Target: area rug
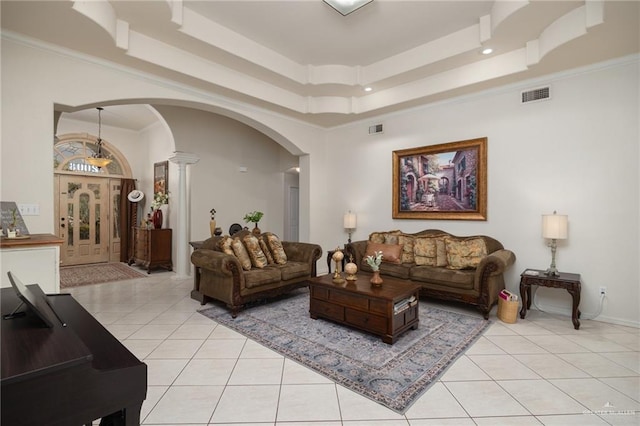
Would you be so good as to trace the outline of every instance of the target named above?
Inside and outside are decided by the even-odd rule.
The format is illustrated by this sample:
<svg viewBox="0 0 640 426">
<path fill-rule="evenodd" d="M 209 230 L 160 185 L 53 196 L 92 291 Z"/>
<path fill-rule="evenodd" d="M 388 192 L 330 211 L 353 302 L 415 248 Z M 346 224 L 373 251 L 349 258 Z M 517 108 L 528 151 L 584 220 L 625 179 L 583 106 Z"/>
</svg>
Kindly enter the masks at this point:
<svg viewBox="0 0 640 426">
<path fill-rule="evenodd" d="M 410 330 L 400 336 L 393 345 L 384 344 L 379 337 L 322 319 L 314 320 L 309 317 L 309 298 L 308 289 L 299 289 L 280 299 L 252 307 L 239 313 L 234 320 L 227 309 L 220 305 L 199 311 L 204 315 L 295 361 L 348 388 L 399 413 L 403 414 L 444 372 L 483 332 L 491 324 L 479 315 L 475 316 L 452 312 L 421 301 L 419 311 L 420 324 L 417 330 Z"/>
<path fill-rule="evenodd" d="M 147 275 L 132 268 L 123 263 L 102 263 L 96 264 L 60 267 L 60 288 L 66 288 L 115 281 L 127 280 L 137 278 L 146 277 Z"/>
</svg>

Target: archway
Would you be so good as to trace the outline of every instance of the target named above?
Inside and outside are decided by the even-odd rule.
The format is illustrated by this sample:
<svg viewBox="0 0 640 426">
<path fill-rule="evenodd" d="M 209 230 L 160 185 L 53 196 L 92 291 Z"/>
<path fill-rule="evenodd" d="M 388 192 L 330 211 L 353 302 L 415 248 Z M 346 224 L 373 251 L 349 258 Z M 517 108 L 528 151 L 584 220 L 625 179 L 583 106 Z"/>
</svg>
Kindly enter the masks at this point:
<svg viewBox="0 0 640 426">
<path fill-rule="evenodd" d="M 101 169 L 86 162 L 86 158 L 97 152 L 97 137 L 86 133 L 72 133 L 58 136 L 54 148 L 54 218 L 56 225 L 56 234 L 63 239 L 60 261 L 63 266 L 114 261 L 118 261 L 120 254 L 120 216 L 119 211 L 121 178 L 131 178 L 131 169 L 128 162 L 121 152 L 106 141 L 103 141 L 103 153 L 114 161 Z"/>
</svg>

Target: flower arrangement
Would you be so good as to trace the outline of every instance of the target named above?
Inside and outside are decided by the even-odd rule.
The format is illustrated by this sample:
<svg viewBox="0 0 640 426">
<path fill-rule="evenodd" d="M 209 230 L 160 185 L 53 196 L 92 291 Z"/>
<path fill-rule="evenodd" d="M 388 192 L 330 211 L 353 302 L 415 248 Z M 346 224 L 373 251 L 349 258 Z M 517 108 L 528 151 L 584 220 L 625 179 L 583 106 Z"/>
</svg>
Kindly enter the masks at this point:
<svg viewBox="0 0 640 426">
<path fill-rule="evenodd" d="M 169 200 L 169 196 L 168 192 L 166 193 L 161 192 L 157 192 L 155 193 L 154 194 L 154 198 L 151 204 L 152 208 L 155 209 L 159 209 L 162 205 L 167 204 L 168 204 Z"/>
<path fill-rule="evenodd" d="M 253 212 L 247 213 L 244 217 L 244 221 L 247 223 L 252 222 L 257 224 L 261 219 L 264 215 L 264 213 L 259 211 L 255 211 Z"/>
<path fill-rule="evenodd" d="M 215 208 L 213 208 L 210 210 L 211 220 L 214 220 L 215 218 L 216 211 Z"/>
<path fill-rule="evenodd" d="M 366 260 L 367 264 L 371 267 L 373 271 L 378 271 L 383 257 L 382 251 L 375 251 L 373 255 L 366 256 Z"/>
</svg>

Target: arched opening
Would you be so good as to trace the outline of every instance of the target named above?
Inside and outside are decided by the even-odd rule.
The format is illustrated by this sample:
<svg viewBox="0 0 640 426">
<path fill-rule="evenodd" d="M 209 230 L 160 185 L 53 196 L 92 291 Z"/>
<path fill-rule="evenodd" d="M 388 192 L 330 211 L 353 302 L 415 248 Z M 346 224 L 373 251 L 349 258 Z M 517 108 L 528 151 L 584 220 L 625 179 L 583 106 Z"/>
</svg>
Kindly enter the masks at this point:
<svg viewBox="0 0 640 426">
<path fill-rule="evenodd" d="M 54 173 L 54 192 L 56 233 L 63 241 L 60 257 L 61 265 L 65 266 L 82 264 L 118 261 L 120 254 L 120 216 L 119 211 L 121 178 L 131 178 L 131 169 L 125 157 L 114 146 L 103 140 L 103 153 L 113 161 L 105 167 L 99 168 L 88 163 L 86 159 L 97 151 L 97 137 L 85 133 L 59 135 L 53 149 Z"/>
<path fill-rule="evenodd" d="M 123 99 L 72 107 L 56 104 L 56 128 L 59 133 L 82 131 L 91 133 L 96 126 L 94 105 L 105 106 L 103 118 L 116 121 L 102 121 L 107 127 L 107 136 L 112 135 L 110 148 L 118 147 L 129 158 L 132 172 L 122 170 L 122 176 L 135 176 L 138 188 L 147 195 L 139 207 L 143 212 L 137 217 L 144 217 L 153 198 L 153 164 L 170 158 L 176 151 L 193 153 L 202 159 L 197 165 L 188 169 L 189 190 L 201 195 L 194 197 L 188 196 L 186 241 L 201 240 L 209 235 L 202 228 L 208 229 L 207 211 L 232 197 L 227 193 L 232 186 L 226 184 L 231 177 L 240 188 L 233 196 L 234 203 L 221 210 L 219 221 L 225 230 L 231 223 L 240 222 L 247 211 L 261 209 L 271 212 L 268 219 L 284 223 L 272 223 L 269 227 L 287 239 L 298 240 L 300 196 L 292 196 L 293 190 L 299 190 L 298 173 L 286 173 L 299 165 L 300 148 L 285 136 L 268 125 L 243 114 L 212 105 L 167 99 Z M 178 205 L 178 166 L 169 164 L 171 198 L 168 210 L 168 228 L 174 228 L 173 248 L 174 266 L 179 262 L 177 248 L 181 243 L 176 232 Z M 143 109 L 153 114 L 146 125 L 134 128 L 119 125 L 124 118 L 130 119 Z M 267 148 L 268 162 L 259 147 L 243 148 L 242 152 L 235 150 L 248 140 L 258 143 L 270 142 L 279 148 Z M 84 153 L 76 155 L 79 165 L 69 165 L 62 173 L 79 173 L 86 169 L 81 158 L 92 153 L 90 143 Z M 257 185 L 248 185 L 243 178 L 254 174 L 258 176 L 250 181 L 270 186 L 268 191 L 262 191 L 256 198 L 250 195 Z M 117 244 L 109 249 L 113 254 L 110 261 L 117 261 Z M 243 166 L 248 168 L 249 174 L 235 175 Z M 279 189 L 274 191 L 274 176 L 278 176 Z M 108 169 L 98 174 L 120 173 Z M 259 159 L 253 159 L 255 152 L 260 152 Z M 223 128 L 212 125 L 212 121 L 221 124 Z M 225 167 L 230 167 L 223 173 L 219 171 Z M 121 139 L 120 132 L 128 133 Z M 230 145 L 232 153 L 225 152 Z M 186 270 L 191 269 L 187 259 Z M 270 163 L 269 171 L 263 166 Z M 123 162 L 125 168 L 130 163 Z M 230 164 L 238 164 L 234 169 Z"/>
</svg>

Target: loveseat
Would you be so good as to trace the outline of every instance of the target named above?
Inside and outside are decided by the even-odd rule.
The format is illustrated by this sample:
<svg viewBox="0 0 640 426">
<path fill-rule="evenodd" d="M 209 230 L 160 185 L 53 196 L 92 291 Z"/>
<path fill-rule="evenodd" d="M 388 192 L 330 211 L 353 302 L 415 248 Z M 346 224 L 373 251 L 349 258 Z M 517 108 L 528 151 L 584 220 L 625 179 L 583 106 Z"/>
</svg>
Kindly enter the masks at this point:
<svg viewBox="0 0 640 426">
<path fill-rule="evenodd" d="M 255 236 L 247 229 L 234 234 L 233 237 L 219 236 L 208 239 L 191 254 L 191 262 L 196 266 L 195 289 L 200 295 L 201 304 L 206 304 L 209 299 L 214 299 L 225 303 L 230 310 L 233 318 L 249 302 L 276 296 L 306 285 L 309 278 L 316 276 L 316 263 L 323 253 L 320 245 L 308 243 L 280 241 L 278 237 L 270 232 Z"/>
<path fill-rule="evenodd" d="M 383 260 L 379 268 L 381 275 L 404 279 L 421 286 L 421 294 L 429 298 L 462 302 L 476 306 L 487 320 L 493 306 L 497 303 L 500 291 L 505 288 L 504 271 L 515 262 L 514 252 L 505 249 L 501 243 L 493 238 L 486 236 L 459 237 L 437 229 L 429 229 L 409 235 L 400 231 L 375 232 L 370 235 L 369 240 L 353 242 L 346 247 L 346 253 L 353 255 L 353 261 L 361 271 L 373 271 L 366 261 L 366 256 L 377 251 L 383 251 Z"/>
</svg>

